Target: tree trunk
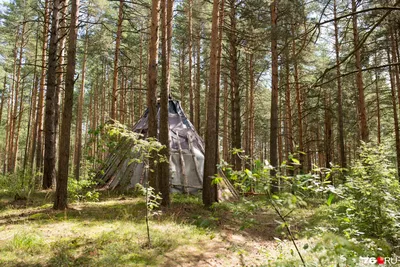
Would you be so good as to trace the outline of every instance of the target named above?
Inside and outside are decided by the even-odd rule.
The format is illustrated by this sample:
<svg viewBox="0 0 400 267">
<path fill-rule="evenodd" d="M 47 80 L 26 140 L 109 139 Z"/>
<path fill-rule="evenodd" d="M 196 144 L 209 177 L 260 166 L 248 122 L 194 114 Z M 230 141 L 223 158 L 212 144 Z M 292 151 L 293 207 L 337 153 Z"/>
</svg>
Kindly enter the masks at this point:
<svg viewBox="0 0 400 267">
<path fill-rule="evenodd" d="M 13 68 L 11 84 L 10 112 L 9 127 L 8 126 L 9 134 L 8 142 L 7 167 L 7 172 L 13 172 L 13 165 L 14 145 L 14 136 L 15 128 L 17 117 L 17 110 L 18 92 L 16 92 L 16 77 L 18 62 L 17 64 L 18 56 L 18 46 L 19 32 L 20 28 L 18 26 L 16 33 L 16 37 L 13 50 Z"/>
<path fill-rule="evenodd" d="M 43 182 L 42 187 L 45 189 L 51 188 L 56 174 L 56 154 L 55 137 L 56 131 L 55 118 L 57 82 L 57 56 L 59 21 L 59 12 L 60 4 L 59 0 L 54 0 L 53 3 L 52 20 L 50 36 L 49 53 L 48 63 L 47 84 L 45 114 L 45 122 L 44 126 L 45 136 L 45 144 L 44 165 Z"/>
<path fill-rule="evenodd" d="M 356 77 L 356 84 L 358 91 L 358 105 L 359 115 L 360 131 L 361 139 L 365 142 L 369 141 L 369 133 L 367 121 L 367 116 L 365 103 L 364 88 L 361 61 L 360 49 L 356 49 L 355 54 L 355 64 L 357 72 Z M 353 15 L 352 21 L 353 25 L 353 36 L 354 48 L 358 48 L 359 44 L 359 40 L 357 20 L 357 15 Z M 356 0 L 352 0 L 352 11 L 353 13 L 357 11 Z"/>
<path fill-rule="evenodd" d="M 63 107 L 61 131 L 59 155 L 58 167 L 58 171 L 54 204 L 53 208 L 57 210 L 62 210 L 67 208 L 67 197 L 68 175 L 70 148 L 70 138 L 72 115 L 73 101 L 74 81 L 76 58 L 77 24 L 79 9 L 79 0 L 71 0 L 72 5 L 71 12 L 71 21 L 69 29 L 69 42 L 67 56 L 67 63 L 65 81 L 65 94 Z"/>
<path fill-rule="evenodd" d="M 344 129 L 343 115 L 342 94 L 341 71 L 340 68 L 340 51 L 339 36 L 338 23 L 336 19 L 337 15 L 337 7 L 336 0 L 334 0 L 334 14 L 335 22 L 334 20 L 335 38 L 335 45 L 336 63 L 337 87 L 338 117 L 339 144 L 340 158 L 340 165 L 342 169 L 347 167 L 345 150 Z"/>
<path fill-rule="evenodd" d="M 397 35 L 395 29 L 391 26 L 389 31 L 391 40 L 392 54 L 392 63 L 396 63 L 397 64 L 399 63 L 398 44 Z M 399 73 L 400 69 L 399 65 L 396 65 L 392 67 L 395 75 L 397 88 L 397 93 L 398 97 L 399 107 L 400 109 L 400 78 Z"/>
<path fill-rule="evenodd" d="M 394 128 L 395 133 L 396 155 L 397 175 L 400 176 L 400 138 L 398 116 L 397 109 L 398 109 L 396 101 L 396 88 L 395 90 L 396 85 L 399 86 L 399 81 L 396 77 L 396 81 L 395 80 L 395 76 L 396 76 L 395 71 L 390 65 L 389 67 L 389 71 L 391 90 L 393 112 Z M 391 56 L 388 49 L 388 63 L 391 64 L 393 59 L 395 55 L 395 50 L 394 52 L 391 48 L 392 55 Z M 392 49 L 393 47 L 393 34 L 391 33 Z"/>
<path fill-rule="evenodd" d="M 19 130 L 22 117 L 23 99 L 23 87 L 20 94 L 21 80 L 21 76 L 22 62 L 25 43 L 25 31 L 26 25 L 25 18 L 24 16 L 22 24 L 21 32 L 19 33 L 21 37 L 20 42 L 18 54 L 18 59 L 16 77 L 15 83 L 14 104 L 13 121 L 11 145 L 12 148 L 11 153 L 12 153 L 11 157 L 11 163 L 8 171 L 12 173 L 16 171 L 17 160 L 17 156 L 19 147 L 19 136 L 20 132 Z M 19 109 L 17 108 L 19 104 Z M 14 140 L 16 142 L 13 144 Z"/>
<path fill-rule="evenodd" d="M 33 125 L 29 128 L 31 129 L 29 139 L 29 144 L 28 148 L 29 150 L 26 157 L 26 161 L 29 165 L 30 175 L 33 175 L 34 166 L 33 166 L 35 150 L 36 146 L 37 130 L 36 116 L 37 108 L 37 98 L 39 87 L 39 77 L 37 73 L 37 61 L 38 53 L 39 33 L 39 29 L 37 32 L 35 49 L 34 70 L 34 74 L 32 94 L 31 101 L 31 108 L 29 120 L 29 125 Z"/>
<path fill-rule="evenodd" d="M 396 146 L 397 172 L 398 179 L 400 180 L 400 137 L 398 117 L 397 109 L 398 109 L 396 101 L 396 91 L 395 87 L 397 86 L 397 92 L 400 92 L 400 79 L 398 70 L 396 66 L 393 67 L 389 66 L 389 70 L 391 89 L 392 98 L 393 112 L 394 125 L 395 135 Z M 397 63 L 397 57 L 395 39 L 393 32 L 393 28 L 391 26 L 389 30 L 390 37 L 391 49 L 390 48 L 391 54 L 391 58 L 388 50 L 388 62 L 389 64 L 393 63 Z"/>
<path fill-rule="evenodd" d="M 270 172 L 271 178 L 272 178 L 271 191 L 274 193 L 279 191 L 278 184 L 276 180 L 276 172 L 278 165 L 277 141 L 278 129 L 278 62 L 277 39 L 278 39 L 277 32 L 277 0 L 274 0 L 271 4 L 271 48 L 272 58 L 271 62 L 272 68 L 272 77 L 271 81 L 272 85 L 271 108 L 270 131 L 270 163 L 273 167 Z"/>
<path fill-rule="evenodd" d="M 115 50 L 114 61 L 113 80 L 111 106 L 111 116 L 110 114 L 111 119 L 117 119 L 116 108 L 117 98 L 118 76 L 118 62 L 120 50 L 121 37 L 122 33 L 123 11 L 123 7 L 124 3 L 123 0 L 120 0 L 119 9 L 118 21 L 117 30 L 116 41 Z"/>
<path fill-rule="evenodd" d="M 139 52 L 140 53 L 139 58 L 139 91 L 138 98 L 139 112 L 139 116 L 142 116 L 143 110 L 143 106 L 142 102 L 143 96 L 142 97 L 143 91 L 142 93 L 143 69 L 143 40 L 142 33 L 140 33 L 140 37 Z"/>
<path fill-rule="evenodd" d="M 86 73 L 87 50 L 88 48 L 88 30 L 86 29 L 84 48 L 82 64 L 82 69 L 81 74 L 82 72 L 81 83 L 79 93 L 77 106 L 76 123 L 75 139 L 74 152 L 74 176 L 76 180 L 79 180 L 80 174 L 81 161 L 82 153 L 82 133 L 83 113 L 84 97 L 84 93 Z"/>
<path fill-rule="evenodd" d="M 332 154 L 332 126 L 331 109 L 330 111 L 331 103 L 331 97 L 329 92 L 326 92 L 325 95 L 325 135 L 324 139 L 325 143 L 325 167 L 327 168 L 331 168 L 330 164 L 332 160 L 331 156 Z"/>
<path fill-rule="evenodd" d="M 279 92 L 278 94 L 278 110 L 279 114 L 278 115 L 278 137 L 277 135 L 278 141 L 278 167 L 279 169 L 282 164 L 283 160 L 283 138 L 284 134 L 282 125 L 284 121 L 283 118 L 282 112 L 283 102 L 283 98 L 281 94 Z M 283 78 L 282 71 L 281 74 L 278 76 Z"/>
<path fill-rule="evenodd" d="M 296 42 L 294 38 L 292 41 L 292 53 L 293 57 L 294 73 L 294 80 L 296 92 L 297 111 L 298 115 L 297 121 L 298 121 L 299 146 L 299 152 L 300 152 L 299 156 L 300 164 L 302 164 L 299 167 L 301 174 L 304 170 L 304 166 L 305 162 L 304 157 L 303 133 L 303 113 L 302 108 L 303 110 L 302 103 L 301 94 L 300 90 L 299 75 L 298 65 L 296 51 Z M 295 36 L 295 27 L 296 26 L 292 25 L 292 35 Z"/>
<path fill-rule="evenodd" d="M 36 49 L 35 55 L 35 61 L 34 59 L 35 64 L 34 71 L 32 88 L 30 94 L 31 95 L 30 100 L 30 107 L 28 117 L 27 130 L 25 142 L 24 156 L 23 159 L 23 176 L 25 176 L 29 155 L 31 138 L 30 139 L 31 133 L 32 118 L 33 110 L 35 110 L 34 106 L 36 105 L 35 100 L 36 94 L 35 92 L 37 88 L 37 82 L 36 84 L 37 78 L 36 80 L 37 75 L 36 70 L 36 65 L 37 51 Z M 37 49 L 37 40 L 36 42 L 36 47 Z"/>
<path fill-rule="evenodd" d="M 379 82 L 380 76 L 379 78 L 378 70 L 375 70 L 375 90 L 376 96 L 377 120 L 377 140 L 379 145 L 381 142 L 381 119 L 380 94 Z M 378 56 L 376 52 L 375 57 L 375 63 L 377 67 L 378 65 Z"/>
<path fill-rule="evenodd" d="M 17 159 L 19 148 L 19 143 L 20 129 L 22 117 L 24 109 L 23 106 L 23 102 L 24 86 L 22 86 L 21 91 L 21 93 L 19 107 L 18 121 L 17 123 L 15 141 L 15 148 L 13 158 L 13 172 L 17 171 L 16 170 L 17 164 Z"/>
<path fill-rule="evenodd" d="M 162 63 L 161 78 L 160 101 L 160 121 L 159 140 L 161 144 L 165 146 L 160 153 L 162 155 L 167 159 L 169 159 L 169 138 L 170 140 L 169 131 L 169 98 L 170 76 L 170 64 L 171 48 L 170 43 L 172 32 L 172 20 L 173 10 L 172 12 L 173 4 L 173 0 L 161 0 L 161 51 Z M 158 176 L 159 186 L 162 197 L 161 206 L 170 206 L 170 200 L 169 196 L 170 188 L 170 174 L 169 161 L 164 162 L 160 162 L 158 168 Z"/>
<path fill-rule="evenodd" d="M 218 52 L 217 57 L 218 59 L 217 64 L 216 77 L 217 81 L 216 100 L 216 108 L 217 106 L 216 113 L 216 119 L 215 124 L 216 122 L 217 133 L 219 132 L 220 116 L 220 84 L 221 68 L 222 46 L 223 33 L 224 15 L 225 0 L 220 0 L 220 4 L 219 17 L 218 29 L 219 27 L 218 38 Z M 217 145 L 216 155 L 218 165 L 220 163 L 219 150 L 219 138 L 218 136 L 216 142 L 217 140 L 216 147 Z"/>
<path fill-rule="evenodd" d="M 117 117 L 119 121 L 123 124 L 125 124 L 126 106 L 126 86 L 127 82 L 126 71 L 126 65 L 122 62 L 121 70 L 122 76 L 121 74 L 121 79 L 119 93 L 119 103 L 118 113 Z"/>
<path fill-rule="evenodd" d="M 228 162 L 229 160 L 229 137 L 228 118 L 228 103 L 229 99 L 228 98 L 229 94 L 228 89 L 228 83 L 227 76 L 223 74 L 224 94 L 224 98 L 223 96 L 224 101 L 223 120 L 223 157 L 224 161 Z"/>
<path fill-rule="evenodd" d="M 149 54 L 149 58 L 147 86 L 147 104 L 149 112 L 148 119 L 148 137 L 152 137 L 157 138 L 157 95 L 157 77 L 158 55 L 158 45 L 159 20 L 159 16 L 158 11 L 160 7 L 160 0 L 152 0 L 151 20 L 150 33 Z M 157 177 L 153 171 L 148 171 L 148 178 L 150 185 L 158 192 L 158 184 Z M 150 158 L 149 168 L 155 171 L 155 167 L 154 160 Z"/>
<path fill-rule="evenodd" d="M 40 81 L 39 96 L 36 121 L 37 123 L 37 136 L 36 157 L 36 168 L 37 172 L 41 172 L 43 164 L 43 139 L 42 135 L 43 119 L 44 92 L 45 90 L 46 68 L 46 57 L 48 42 L 49 15 L 49 0 L 45 0 L 44 21 L 42 36 L 43 40 L 42 41 L 42 50 L 41 63 L 42 61 L 41 70 L 41 76 Z"/>
<path fill-rule="evenodd" d="M 7 115 L 6 130 L 6 134 L 4 150 L 4 155 L 3 174 L 5 175 L 7 171 L 8 161 L 9 155 L 10 157 L 9 148 L 10 131 L 12 116 L 11 118 L 12 112 L 11 113 L 12 107 L 12 103 L 11 105 L 12 100 L 12 96 L 8 98 L 7 105 Z"/>
<path fill-rule="evenodd" d="M 189 107 L 190 121 L 193 122 L 194 120 L 194 97 L 193 86 L 192 71 L 193 63 L 192 61 L 193 57 L 192 48 L 192 39 L 193 32 L 192 27 L 193 29 L 192 22 L 192 16 L 193 0 L 188 0 L 188 30 L 189 34 L 188 39 L 188 47 L 189 67 L 188 69 L 189 73 L 188 72 L 189 79 L 189 83 L 190 109 Z"/>
<path fill-rule="evenodd" d="M 98 108 L 99 104 L 98 105 L 99 99 L 98 100 L 99 91 L 98 93 L 99 87 L 99 79 L 98 78 L 94 87 L 93 112 L 93 128 L 96 132 L 98 128 L 99 118 Z M 93 152 L 94 156 L 93 163 L 93 167 L 92 165 L 93 170 L 97 169 L 97 164 L 98 160 L 100 157 L 99 145 L 98 143 L 99 137 L 97 134 L 93 134 Z"/>
<path fill-rule="evenodd" d="M 196 62 L 196 72 L 197 70 L 196 79 L 196 88 L 195 107 L 195 127 L 197 131 L 200 131 L 201 113 L 201 107 L 200 109 L 201 103 L 201 44 L 200 33 L 200 29 L 198 29 L 199 31 L 197 38 L 197 42 L 196 49 L 197 49 L 196 56 L 197 57 Z"/>
<path fill-rule="evenodd" d="M 4 76 L 3 89 L 1 93 L 0 106 L 0 124 L 1 126 L 2 118 L 2 113 L 4 104 L 6 89 L 6 76 Z"/>
<path fill-rule="evenodd" d="M 218 129 L 215 124 L 217 109 L 216 103 L 217 99 L 217 86 L 218 81 L 217 78 L 218 54 L 218 38 L 219 34 L 218 25 L 219 0 L 213 0 L 212 21 L 211 39 L 210 58 L 210 74 L 207 107 L 207 122 L 205 140 L 205 159 L 203 183 L 203 188 L 202 197 L 204 205 L 208 207 L 217 201 L 217 188 L 216 184 L 212 184 L 212 180 L 217 172 L 217 159 L 216 157 L 218 149 L 217 145 Z"/>
<path fill-rule="evenodd" d="M 186 107 L 185 94 L 185 67 L 184 69 L 185 56 L 184 45 L 182 45 L 180 52 L 179 70 L 180 74 L 180 85 L 179 83 L 180 91 L 181 105 L 184 111 Z"/>
<path fill-rule="evenodd" d="M 4 101 L 6 101 L 5 95 L 6 93 L 6 76 L 4 76 L 3 90 L 1 91 L 0 108 L 0 125 L 1 127 L 2 118 L 2 114 L 4 103 Z M 0 167 L 1 169 L 1 165 L 2 161 L 6 159 L 6 151 L 3 151 L 3 155 L 0 155 Z M 7 130 L 6 128 L 6 134 L 4 150 L 6 148 L 7 140 Z M 2 151 L 3 147 L 3 145 L 0 146 L 0 151 Z"/>
<path fill-rule="evenodd" d="M 63 94 L 62 85 L 64 76 L 65 48 L 66 38 L 67 32 L 66 25 L 68 5 L 68 0 L 60 0 L 60 6 L 61 8 L 59 16 L 60 18 L 59 24 L 60 23 L 59 29 L 60 33 L 59 32 L 60 38 L 59 37 L 58 55 L 57 78 L 57 82 L 55 98 L 55 106 L 56 104 L 55 113 L 55 127 L 56 131 L 55 136 L 55 146 L 57 147 L 61 133 L 60 128 L 61 126 L 59 122 L 60 118 L 60 110 L 62 106 L 60 103 L 63 99 Z"/>
<path fill-rule="evenodd" d="M 14 173 L 16 171 L 17 157 L 19 146 L 20 127 L 22 118 L 23 110 L 24 86 L 22 85 L 20 97 L 20 103 L 18 121 L 16 132 L 14 149 L 13 162 L 13 169 Z M 21 87 L 21 83 L 23 84 L 21 80 L 21 72 L 23 55 L 23 51 L 26 44 L 25 43 L 25 35 L 26 21 L 25 23 L 26 18 L 24 16 L 23 23 L 21 33 L 21 41 L 19 55 L 19 59 L 17 75 L 16 86 L 18 89 Z M 20 90 L 15 90 L 18 91 Z"/>
<path fill-rule="evenodd" d="M 289 52 L 289 48 L 285 48 L 285 59 L 286 57 L 285 64 L 286 80 L 285 87 L 285 91 L 286 113 L 286 141 L 285 139 L 286 144 L 286 148 L 288 160 L 288 164 L 292 165 L 291 162 L 290 158 L 293 153 L 293 128 L 292 117 L 291 98 L 290 77 L 290 71 Z M 295 175 L 292 169 L 293 165 L 292 167 L 289 167 L 289 176 Z"/>
<path fill-rule="evenodd" d="M 248 150 L 249 149 L 248 153 L 250 156 L 251 165 L 253 164 L 254 154 L 254 125 L 255 109 L 254 104 L 255 88 L 255 84 L 254 77 L 255 79 L 254 72 L 254 65 L 253 54 L 250 54 L 250 64 L 249 68 L 250 82 L 250 95 L 249 106 L 250 104 L 249 113 L 249 146 Z"/>
<path fill-rule="evenodd" d="M 84 143 L 87 144 L 88 144 L 89 134 L 90 136 L 90 130 L 93 129 L 92 124 L 92 118 L 93 102 L 93 93 L 91 89 L 89 92 L 89 103 L 87 115 L 86 119 L 87 129 L 85 133 L 85 138 Z M 92 144 L 89 144 L 90 148 L 88 150 L 88 155 L 90 158 L 93 157 L 92 150 Z"/>
<path fill-rule="evenodd" d="M 232 108 L 231 121 L 232 128 L 231 129 L 232 149 L 241 149 L 241 131 L 240 100 L 238 69 L 237 46 L 236 27 L 237 20 L 236 17 L 236 0 L 231 0 L 230 5 L 230 18 L 231 26 L 229 38 L 230 48 L 230 61 L 231 69 L 230 67 L 231 85 L 231 98 L 232 102 L 231 107 Z M 241 170 L 241 160 L 238 154 L 235 155 L 233 155 L 233 161 L 232 163 L 234 170 Z"/>
</svg>

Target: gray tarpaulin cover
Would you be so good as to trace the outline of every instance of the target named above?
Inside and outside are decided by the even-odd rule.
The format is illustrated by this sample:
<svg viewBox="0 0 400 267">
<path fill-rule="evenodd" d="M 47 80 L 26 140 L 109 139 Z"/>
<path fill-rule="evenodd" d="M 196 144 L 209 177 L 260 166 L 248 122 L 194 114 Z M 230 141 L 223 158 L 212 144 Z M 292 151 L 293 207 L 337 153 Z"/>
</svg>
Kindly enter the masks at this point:
<svg viewBox="0 0 400 267">
<path fill-rule="evenodd" d="M 173 100 L 169 100 L 169 118 L 170 140 L 170 164 L 171 178 L 170 182 L 171 188 L 171 192 L 195 192 L 202 188 L 204 161 L 204 143 L 192 124 L 187 118 L 178 101 Z M 98 173 L 97 178 L 103 181 L 105 189 L 129 189 L 133 187 L 138 183 L 146 182 L 147 177 L 143 163 L 136 163 L 119 151 L 118 153 L 113 153 L 109 156 L 104 165 L 101 172 Z M 219 199 L 228 199 L 237 194 L 232 185 L 225 178 L 223 184 L 219 186 L 220 190 L 219 195 Z M 133 128 L 133 131 L 147 136 L 148 124 L 148 110 L 147 110 Z M 123 140 L 117 147 L 122 151 L 133 150 L 133 146 Z M 125 155 L 129 154 L 131 158 L 133 153 L 125 153 Z M 159 107 L 157 116 L 159 119 Z"/>
</svg>

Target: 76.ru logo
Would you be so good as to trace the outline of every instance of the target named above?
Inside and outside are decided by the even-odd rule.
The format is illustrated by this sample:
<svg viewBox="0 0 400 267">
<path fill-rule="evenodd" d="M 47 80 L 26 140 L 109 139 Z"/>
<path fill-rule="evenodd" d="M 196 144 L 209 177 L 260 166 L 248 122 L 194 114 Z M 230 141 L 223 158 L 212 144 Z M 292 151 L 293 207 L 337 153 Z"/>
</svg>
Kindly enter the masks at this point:
<svg viewBox="0 0 400 267">
<path fill-rule="evenodd" d="M 367 265 L 368 264 L 375 264 L 382 265 L 393 266 L 398 263 L 400 263 L 400 258 L 396 257 L 383 257 L 379 256 L 375 258 L 373 257 L 360 257 L 360 262 Z"/>
</svg>

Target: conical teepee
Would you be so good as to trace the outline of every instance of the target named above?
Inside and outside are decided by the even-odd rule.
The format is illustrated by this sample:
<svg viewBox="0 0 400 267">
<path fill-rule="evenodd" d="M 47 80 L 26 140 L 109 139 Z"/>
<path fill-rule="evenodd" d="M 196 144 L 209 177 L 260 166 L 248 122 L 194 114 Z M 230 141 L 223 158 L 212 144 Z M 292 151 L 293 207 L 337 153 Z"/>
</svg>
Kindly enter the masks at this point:
<svg viewBox="0 0 400 267">
<path fill-rule="evenodd" d="M 204 161 L 204 142 L 184 113 L 178 101 L 169 99 L 169 106 L 170 151 L 170 160 L 169 158 L 171 176 L 170 183 L 171 192 L 195 193 L 202 188 Z M 127 152 L 133 150 L 134 145 L 123 139 L 117 147 L 118 152 L 110 154 L 101 170 L 97 173 L 96 178 L 101 181 L 104 189 L 112 190 L 117 189 L 121 190 L 133 188 L 137 183 L 144 184 L 147 180 L 147 175 L 143 163 L 137 162 L 131 158 L 132 153 Z M 218 184 L 219 190 L 219 200 L 235 199 L 238 198 L 237 192 L 227 179 L 223 178 L 221 183 Z M 146 138 L 148 127 L 148 110 L 147 110 L 133 128 L 133 131 L 142 134 Z M 221 174 L 222 178 L 225 175 Z M 157 117 L 159 118 L 159 112 Z"/>
</svg>

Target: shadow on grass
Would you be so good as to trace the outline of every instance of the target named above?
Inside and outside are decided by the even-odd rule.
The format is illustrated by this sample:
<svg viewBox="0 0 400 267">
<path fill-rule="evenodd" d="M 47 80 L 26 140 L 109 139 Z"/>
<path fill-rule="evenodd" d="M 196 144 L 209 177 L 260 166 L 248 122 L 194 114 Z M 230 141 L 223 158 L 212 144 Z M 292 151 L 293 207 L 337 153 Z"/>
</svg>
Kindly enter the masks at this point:
<svg viewBox="0 0 400 267">
<path fill-rule="evenodd" d="M 162 209 L 161 214 L 153 217 L 152 222 L 173 222 L 179 224 L 188 224 L 214 232 L 223 230 L 227 232 L 228 237 L 230 233 L 241 234 L 256 240 L 271 240 L 281 235 L 276 230 L 278 223 L 276 222 L 277 216 L 267 208 L 264 204 L 254 207 L 254 201 L 250 201 L 237 203 L 223 203 L 215 205 L 212 209 L 204 209 L 200 196 L 195 196 L 173 195 L 173 200 L 171 206 L 167 209 Z M 143 197 L 137 197 L 123 196 L 115 199 L 115 194 L 102 195 L 102 201 L 93 203 L 85 203 L 71 204 L 69 209 L 62 211 L 58 211 L 52 210 L 50 204 L 43 208 L 37 208 L 43 206 L 43 203 L 50 203 L 48 196 L 49 192 L 42 192 L 34 197 L 38 199 L 47 197 L 47 201 L 42 201 L 36 208 L 33 206 L 27 206 L 18 210 L 9 215 L 0 216 L 0 225 L 15 224 L 22 224 L 28 221 L 37 222 L 41 224 L 53 223 L 56 221 L 89 221 L 93 222 L 100 221 L 110 222 L 117 221 L 129 221 L 142 223 L 145 218 L 146 209 Z"/>
<path fill-rule="evenodd" d="M 37 191 L 32 193 L 27 197 L 22 197 L 15 193 L 8 191 L 4 190 L 0 190 L 0 211 L 10 208 L 21 208 L 38 207 L 42 206 L 46 204 L 52 203 L 53 195 L 53 191 L 47 190 Z"/>
<path fill-rule="evenodd" d="M 161 233 L 157 233 L 158 239 L 155 239 L 152 247 L 144 246 L 146 242 L 143 236 L 135 232 L 123 231 L 118 233 L 112 232 L 105 232 L 93 238 L 77 237 L 63 238 L 55 241 L 49 244 L 43 244 L 40 252 L 43 256 L 35 257 L 27 247 L 14 249 L 13 252 L 20 256 L 7 259 L 0 258 L 0 262 L 1 266 L 158 266 L 161 259 L 158 255 L 163 254 L 183 244 L 176 240 L 161 237 Z"/>
</svg>

